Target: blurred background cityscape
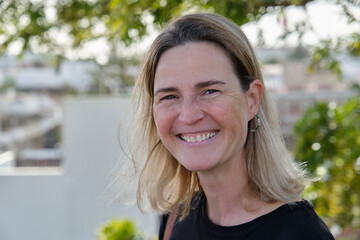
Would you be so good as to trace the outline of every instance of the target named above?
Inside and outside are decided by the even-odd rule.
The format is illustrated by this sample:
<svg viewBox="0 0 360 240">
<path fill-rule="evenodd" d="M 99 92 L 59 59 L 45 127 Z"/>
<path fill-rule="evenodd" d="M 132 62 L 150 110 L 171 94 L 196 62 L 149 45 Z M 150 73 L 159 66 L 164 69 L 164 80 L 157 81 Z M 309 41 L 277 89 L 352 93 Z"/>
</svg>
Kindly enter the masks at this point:
<svg viewBox="0 0 360 240">
<path fill-rule="evenodd" d="M 118 130 L 121 117 L 127 107 L 142 58 L 151 41 L 171 17 L 194 11 L 214 12 L 230 18 L 240 24 L 254 46 L 262 67 L 266 87 L 270 90 L 279 109 L 281 129 L 289 149 L 297 161 L 305 162 L 311 175 L 320 179 L 307 188 L 303 197 L 313 203 L 316 210 L 326 222 L 338 239 L 360 240 L 360 2 L 351 0 L 335 1 L 309 1 L 287 0 L 262 1 L 160 0 L 151 1 L 145 0 L 57 0 L 42 1 L 38 0 L 1 0 L 0 5 L 0 240 L 39 239 L 62 239 L 76 240 L 99 239 L 99 226 L 111 219 L 129 219 L 135 222 L 146 240 L 156 238 L 159 217 L 151 213 L 142 215 L 135 206 L 116 203 L 109 206 L 106 191 L 116 167 L 123 162 L 118 140 Z"/>
</svg>

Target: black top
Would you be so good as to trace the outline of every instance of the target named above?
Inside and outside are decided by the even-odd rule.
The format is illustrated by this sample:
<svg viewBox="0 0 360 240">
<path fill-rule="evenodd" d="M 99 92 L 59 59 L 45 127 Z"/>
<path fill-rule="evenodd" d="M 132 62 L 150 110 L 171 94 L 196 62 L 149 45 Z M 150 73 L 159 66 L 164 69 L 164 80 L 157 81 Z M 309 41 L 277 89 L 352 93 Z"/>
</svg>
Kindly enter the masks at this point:
<svg viewBox="0 0 360 240">
<path fill-rule="evenodd" d="M 245 240 L 321 240 L 330 240 L 334 238 L 325 224 L 315 212 L 311 204 L 305 200 L 298 202 L 283 205 L 271 212 L 246 223 L 235 226 L 220 226 L 211 222 L 206 213 L 206 198 L 204 194 L 200 194 L 194 198 L 192 209 L 187 217 L 182 222 L 177 220 L 169 240 L 234 240 L 238 239 Z M 163 215 L 161 221 L 159 235 L 159 239 L 162 240 L 164 235 L 165 225 L 168 215 Z"/>
</svg>

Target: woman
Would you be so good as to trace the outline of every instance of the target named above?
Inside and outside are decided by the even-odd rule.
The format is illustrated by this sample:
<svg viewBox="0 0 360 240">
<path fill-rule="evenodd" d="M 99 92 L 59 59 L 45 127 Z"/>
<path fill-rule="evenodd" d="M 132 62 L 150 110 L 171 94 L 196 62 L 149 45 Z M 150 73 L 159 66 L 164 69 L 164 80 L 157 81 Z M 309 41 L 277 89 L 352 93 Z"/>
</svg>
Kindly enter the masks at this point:
<svg viewBox="0 0 360 240">
<path fill-rule="evenodd" d="M 237 25 L 225 18 L 210 14 L 194 14 L 181 17 L 170 24 L 154 41 L 145 59 L 142 70 L 135 88 L 132 105 L 136 106 L 133 122 L 134 126 L 132 159 L 136 162 L 146 160 L 142 167 L 138 189 L 138 202 L 140 206 L 145 194 L 153 209 L 163 214 L 159 235 L 159 239 L 167 238 L 171 235 L 170 239 L 334 239 L 327 227 L 316 214 L 310 204 L 299 197 L 304 188 L 304 171 L 290 157 L 283 143 L 278 127 L 276 111 L 267 94 L 259 65 L 250 43 Z M 174 224 L 171 219 L 177 220 Z"/>
</svg>

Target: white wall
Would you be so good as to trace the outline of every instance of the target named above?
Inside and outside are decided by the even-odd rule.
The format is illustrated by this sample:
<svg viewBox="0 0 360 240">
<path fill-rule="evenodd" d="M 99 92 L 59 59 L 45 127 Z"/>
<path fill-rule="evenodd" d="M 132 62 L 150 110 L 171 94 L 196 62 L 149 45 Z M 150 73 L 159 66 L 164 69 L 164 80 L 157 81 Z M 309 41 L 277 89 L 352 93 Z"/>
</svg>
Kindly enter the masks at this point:
<svg viewBox="0 0 360 240">
<path fill-rule="evenodd" d="M 0 240 L 40 240 L 44 239 L 61 240 L 87 240 L 96 239 L 95 233 L 97 228 L 100 224 L 113 217 L 121 218 L 128 217 L 136 221 L 139 227 L 148 235 L 156 234 L 158 221 L 156 217 L 150 214 L 142 215 L 135 206 L 127 207 L 123 205 L 111 206 L 105 204 L 104 197 L 104 190 L 108 183 L 109 173 L 120 156 L 120 150 L 117 139 L 118 127 L 121 116 L 128 103 L 128 99 L 108 98 L 99 98 L 87 99 L 68 99 L 64 105 L 64 111 L 63 144 L 65 165 L 62 173 L 43 171 L 37 174 L 26 172 L 0 173 Z"/>
</svg>

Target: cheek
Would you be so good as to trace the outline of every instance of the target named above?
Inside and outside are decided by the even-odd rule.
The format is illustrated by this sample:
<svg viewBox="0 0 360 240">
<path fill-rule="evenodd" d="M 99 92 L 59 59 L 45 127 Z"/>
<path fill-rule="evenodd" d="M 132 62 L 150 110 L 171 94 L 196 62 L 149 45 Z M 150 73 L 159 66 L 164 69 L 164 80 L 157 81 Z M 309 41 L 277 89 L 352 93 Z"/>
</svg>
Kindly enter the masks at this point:
<svg viewBox="0 0 360 240">
<path fill-rule="evenodd" d="M 219 98 L 214 101 L 205 104 L 208 111 L 216 112 L 216 115 L 220 116 L 223 118 L 229 118 L 227 119 L 235 118 L 244 117 L 247 111 L 246 110 L 246 105 L 243 100 L 238 98 L 240 97 L 234 98 L 236 97 L 230 97 L 226 96 L 228 97 L 223 97 Z"/>
<path fill-rule="evenodd" d="M 171 115 L 162 109 L 154 109 L 154 120 L 157 130 L 158 133 L 161 139 L 165 138 L 167 133 L 169 133 L 171 128 Z"/>
<path fill-rule="evenodd" d="M 247 115 L 246 104 L 243 103 L 243 101 L 239 101 L 239 99 L 234 99 L 230 98 L 232 99 L 227 99 L 227 101 L 220 101 L 215 104 L 213 104 L 212 109 L 212 114 L 213 116 L 217 116 L 217 121 L 223 125 L 224 127 L 231 128 L 231 129 L 235 134 L 239 134 L 245 131 L 247 132 Z"/>
</svg>

